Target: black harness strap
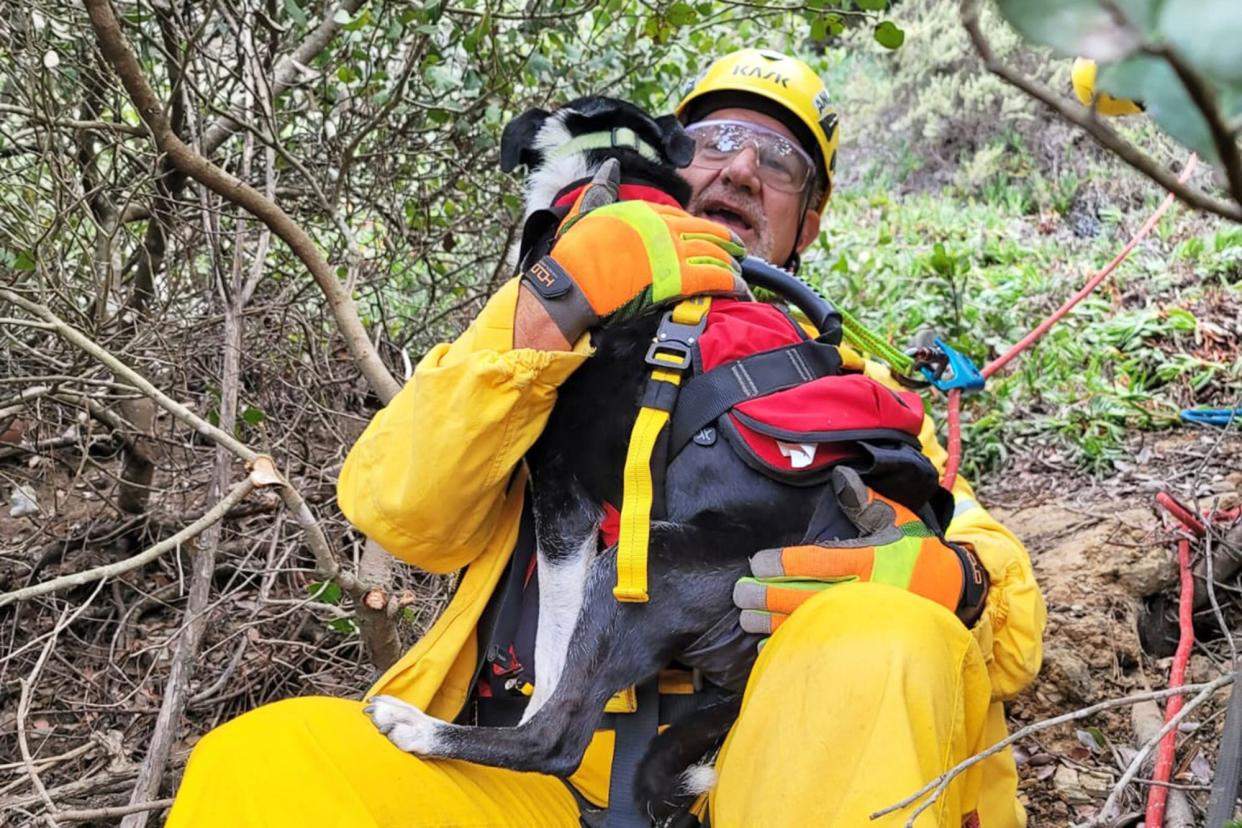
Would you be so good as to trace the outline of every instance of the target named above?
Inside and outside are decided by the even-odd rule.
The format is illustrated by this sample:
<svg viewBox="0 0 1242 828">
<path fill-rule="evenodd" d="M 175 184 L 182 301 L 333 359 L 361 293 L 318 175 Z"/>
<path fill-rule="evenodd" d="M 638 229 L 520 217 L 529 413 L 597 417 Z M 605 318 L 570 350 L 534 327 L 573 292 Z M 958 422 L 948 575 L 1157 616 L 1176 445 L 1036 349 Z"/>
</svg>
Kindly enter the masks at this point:
<svg viewBox="0 0 1242 828">
<path fill-rule="evenodd" d="M 668 456 L 675 458 L 700 429 L 712 423 L 739 402 L 795 387 L 823 377 L 839 374 L 841 366 L 840 354 L 836 346 L 822 342 L 811 340 L 761 353 L 723 364 L 690 380 L 680 392 L 671 422 Z"/>
<path fill-rule="evenodd" d="M 636 687 L 637 703 L 635 712 L 615 715 L 615 743 L 610 775 L 608 807 L 604 828 L 651 828 L 652 822 L 649 816 L 639 813 L 635 805 L 633 786 L 637 769 L 651 742 L 658 732 L 660 707 L 657 676 L 652 678 Z"/>
<path fill-rule="evenodd" d="M 522 610 L 526 574 L 536 551 L 534 520 L 530 493 L 528 488 L 524 495 L 517 540 L 509 562 L 504 582 L 499 586 L 485 610 L 477 628 L 480 657 L 472 687 L 487 679 L 481 674 L 503 657 L 516 635 Z M 515 726 L 525 709 L 526 699 L 497 698 L 476 700 L 475 705 L 466 705 L 463 714 L 473 708 L 480 726 Z"/>
</svg>

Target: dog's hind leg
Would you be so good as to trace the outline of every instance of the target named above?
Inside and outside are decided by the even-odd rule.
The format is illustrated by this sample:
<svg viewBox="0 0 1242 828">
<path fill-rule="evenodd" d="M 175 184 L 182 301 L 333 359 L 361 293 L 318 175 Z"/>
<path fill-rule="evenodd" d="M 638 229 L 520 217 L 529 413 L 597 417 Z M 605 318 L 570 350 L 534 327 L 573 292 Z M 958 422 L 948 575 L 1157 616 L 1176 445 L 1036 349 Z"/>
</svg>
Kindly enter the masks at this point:
<svg viewBox="0 0 1242 828">
<path fill-rule="evenodd" d="M 712 536 L 710 550 L 724 555 L 725 565 L 712 562 L 702 534 L 664 525 L 653 526 L 651 538 L 652 587 L 650 604 L 622 604 L 611 594 L 616 578 L 616 559 L 613 550 L 589 556 L 586 588 L 560 676 L 543 705 L 515 728 L 481 728 L 449 724 L 435 719 L 400 700 L 388 697 L 374 698 L 366 710 L 376 724 L 399 748 L 428 757 L 458 759 L 518 770 L 567 775 L 575 770 L 603 714 L 604 703 L 616 692 L 652 676 L 716 618 L 731 607 L 731 585 L 740 574 L 745 549 L 755 548 L 743 531 Z M 672 562 L 690 558 L 690 565 L 672 569 Z"/>
<path fill-rule="evenodd" d="M 602 713 L 606 701 L 615 691 L 658 669 L 657 655 L 646 653 L 642 664 L 615 657 L 615 640 L 623 626 L 617 620 L 624 608 L 610 594 L 616 566 L 608 566 L 609 558 L 592 555 L 588 575 L 589 590 L 585 598 L 591 607 L 579 612 L 577 626 L 566 640 L 568 657 L 561 653 L 562 674 L 547 694 L 547 702 L 513 728 L 486 728 L 447 724 L 398 699 L 383 696 L 372 699 L 366 710 L 379 729 L 399 748 L 426 757 L 456 759 L 526 771 L 568 776 L 577 767 Z M 645 649 L 635 641 L 626 651 Z"/>
<path fill-rule="evenodd" d="M 570 644 L 582 608 L 590 562 L 596 556 L 599 518 L 598 509 L 581 496 L 574 496 L 564 487 L 556 487 L 557 491 L 536 496 L 534 506 L 536 525 L 539 590 L 540 595 L 534 657 L 534 689 L 520 722 L 527 722 L 551 697 L 562 676 Z"/>
</svg>

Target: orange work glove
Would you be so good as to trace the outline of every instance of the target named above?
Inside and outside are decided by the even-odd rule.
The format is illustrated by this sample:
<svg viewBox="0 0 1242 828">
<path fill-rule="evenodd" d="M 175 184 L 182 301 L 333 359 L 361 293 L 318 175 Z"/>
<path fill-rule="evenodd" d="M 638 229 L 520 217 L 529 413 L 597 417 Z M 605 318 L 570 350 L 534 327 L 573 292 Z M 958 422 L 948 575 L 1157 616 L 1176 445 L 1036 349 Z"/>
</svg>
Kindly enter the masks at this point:
<svg viewBox="0 0 1242 828">
<path fill-rule="evenodd" d="M 969 546 L 943 540 L 909 509 L 874 492 L 864 484 L 855 470 L 839 466 L 833 473 L 833 484 L 842 513 L 862 531 L 860 537 L 844 540 L 824 540 L 813 544 L 762 550 L 749 560 L 753 576 L 740 579 L 734 590 L 734 603 L 741 608 L 740 623 L 745 632 L 766 635 L 775 631 L 791 612 L 820 591 L 842 582 L 872 581 L 900 587 L 939 603 L 955 613 L 969 628 L 982 614 L 989 583 L 987 575 Z"/>
<path fill-rule="evenodd" d="M 567 220 L 551 252 L 521 274 L 570 344 L 591 328 L 614 318 L 627 318 L 647 306 L 700 294 L 745 295 L 739 261 L 746 251 L 735 235 L 719 224 L 692 216 L 679 208 L 640 201 L 627 201 L 605 205 Z"/>
</svg>

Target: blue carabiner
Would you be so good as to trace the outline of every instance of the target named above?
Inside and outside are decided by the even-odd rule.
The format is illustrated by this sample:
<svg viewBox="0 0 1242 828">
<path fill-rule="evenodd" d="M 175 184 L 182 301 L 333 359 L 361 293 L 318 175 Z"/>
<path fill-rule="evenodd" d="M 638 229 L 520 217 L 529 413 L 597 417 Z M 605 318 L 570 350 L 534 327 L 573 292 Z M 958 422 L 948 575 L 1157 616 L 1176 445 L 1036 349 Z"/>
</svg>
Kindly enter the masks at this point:
<svg viewBox="0 0 1242 828">
<path fill-rule="evenodd" d="M 1181 411 L 1179 416 L 1183 422 L 1216 426 L 1227 426 L 1231 421 L 1236 425 L 1242 425 L 1242 408 L 1218 408 L 1216 409 L 1186 409 Z"/>
<path fill-rule="evenodd" d="M 938 371 L 927 365 L 920 366 L 921 371 L 930 383 L 943 393 L 957 388 L 965 392 L 982 390 L 985 386 L 986 379 L 979 371 L 971 360 L 940 339 L 934 339 L 934 346 L 942 352 L 945 358 L 945 363 Z"/>
</svg>

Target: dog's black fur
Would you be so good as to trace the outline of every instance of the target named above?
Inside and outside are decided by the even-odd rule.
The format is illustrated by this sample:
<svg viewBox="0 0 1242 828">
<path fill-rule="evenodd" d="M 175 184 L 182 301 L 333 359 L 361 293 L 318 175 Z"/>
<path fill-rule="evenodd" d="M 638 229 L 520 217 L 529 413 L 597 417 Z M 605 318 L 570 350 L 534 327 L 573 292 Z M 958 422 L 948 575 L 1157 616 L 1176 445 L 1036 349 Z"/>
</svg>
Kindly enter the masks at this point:
<svg viewBox="0 0 1242 828">
<path fill-rule="evenodd" d="M 611 593 L 616 580 L 616 547 L 594 552 L 603 502 L 621 504 L 623 467 L 631 430 L 649 371 L 643 360 L 658 324 L 659 310 L 594 332 L 595 354 L 562 387 L 544 432 L 528 454 L 538 546 L 541 597 L 539 635 L 546 636 L 544 609 L 570 597 L 553 592 L 561 581 L 544 576 L 568 570 L 582 560 L 581 601 L 560 673 L 536 658 L 536 695 L 524 720 L 514 728 L 475 728 L 438 722 L 400 701 L 382 698 L 372 701 L 371 716 L 398 746 L 415 753 L 566 776 L 575 770 L 600 720 L 605 702 L 618 691 L 646 680 L 679 657 L 713 625 L 737 618 L 731 595 L 737 579 L 747 573 L 747 558 L 759 549 L 798 543 L 813 514 L 823 487 L 791 487 L 757 475 L 730 451 L 684 451 L 669 465 L 665 482 L 667 514 L 652 525 L 649 550 L 649 603 L 619 603 Z M 627 149 L 586 151 L 580 170 L 584 179 L 610 157 L 620 160 L 623 179 L 658 185 L 684 205 L 690 189 L 675 169 L 687 163 L 694 146 L 674 118 L 653 119 L 624 102 L 595 98 L 572 102 L 554 114 L 538 111 L 523 115 L 505 129 L 501 155 L 506 170 L 524 162 L 537 180 L 544 172 L 549 130 L 575 134 L 627 125 L 662 152 L 662 165 Z M 739 700 L 736 676 L 745 676 L 754 657 L 753 638 L 737 649 L 746 663 L 731 671 L 734 695 L 674 726 L 654 742 L 634 787 L 641 807 L 659 821 L 684 803 L 674 789 L 683 770 L 713 750 L 736 717 Z M 542 180 L 535 187 L 546 201 L 528 205 L 530 215 L 549 205 L 555 192 Z M 528 249 L 551 240 L 529 238 Z M 550 683 L 549 694 L 539 697 L 540 685 Z M 557 191 L 575 182 L 562 179 Z"/>
</svg>

